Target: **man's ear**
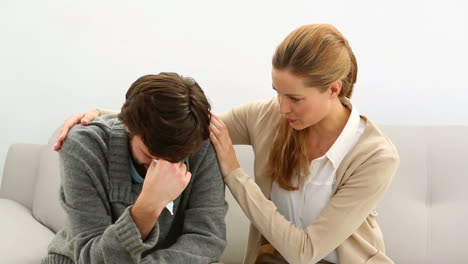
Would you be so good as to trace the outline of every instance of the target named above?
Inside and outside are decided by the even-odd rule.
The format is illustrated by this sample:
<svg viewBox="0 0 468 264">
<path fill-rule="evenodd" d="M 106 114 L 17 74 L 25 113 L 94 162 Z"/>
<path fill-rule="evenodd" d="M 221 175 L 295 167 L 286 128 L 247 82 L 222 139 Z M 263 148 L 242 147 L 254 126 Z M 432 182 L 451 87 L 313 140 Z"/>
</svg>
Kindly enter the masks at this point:
<svg viewBox="0 0 468 264">
<path fill-rule="evenodd" d="M 343 84 L 341 80 L 340 80 L 333 83 L 332 83 L 329 89 L 329 94 L 333 97 L 338 97 L 341 91 Z"/>
</svg>

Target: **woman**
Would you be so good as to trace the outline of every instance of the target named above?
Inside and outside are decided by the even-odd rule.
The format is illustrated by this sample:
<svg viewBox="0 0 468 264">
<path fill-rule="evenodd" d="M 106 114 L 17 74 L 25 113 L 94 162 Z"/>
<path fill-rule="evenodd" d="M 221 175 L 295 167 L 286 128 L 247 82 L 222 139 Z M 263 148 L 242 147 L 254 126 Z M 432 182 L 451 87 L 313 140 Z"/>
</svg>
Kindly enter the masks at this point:
<svg viewBox="0 0 468 264">
<path fill-rule="evenodd" d="M 388 187 L 399 163 L 398 155 L 394 146 L 371 121 L 358 113 L 349 100 L 357 74 L 357 63 L 348 42 L 337 29 L 330 25 L 305 25 L 290 33 L 277 48 L 273 58 L 272 84 L 278 98 L 261 102 L 254 102 L 237 107 L 219 116 L 213 115 L 210 127 L 211 133 L 210 137 L 215 147 L 226 184 L 251 222 L 245 263 L 270 263 L 268 259 L 274 258 L 277 263 L 339 263 L 343 264 L 370 263 L 394 263 L 385 254 L 382 234 L 376 222 L 375 207 Z M 240 168 L 232 144 L 251 144 L 255 154 L 255 181 Z M 83 124 L 95 118 L 100 111 L 96 110 L 70 118 L 65 124 L 63 132 L 58 139 L 57 148 L 70 126 L 81 120 Z"/>
</svg>

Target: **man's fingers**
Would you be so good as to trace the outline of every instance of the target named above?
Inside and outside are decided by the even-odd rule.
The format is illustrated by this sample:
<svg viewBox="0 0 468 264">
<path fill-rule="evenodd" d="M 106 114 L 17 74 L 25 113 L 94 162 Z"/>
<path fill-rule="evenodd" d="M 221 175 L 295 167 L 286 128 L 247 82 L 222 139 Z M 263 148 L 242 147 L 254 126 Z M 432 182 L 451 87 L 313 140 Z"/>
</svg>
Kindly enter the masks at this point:
<svg viewBox="0 0 468 264">
<path fill-rule="evenodd" d="M 180 162 L 179 168 L 185 173 L 187 170 L 187 168 L 184 162 Z"/>
<path fill-rule="evenodd" d="M 185 184 L 187 185 L 190 181 L 192 175 L 188 170 L 185 174 Z"/>
</svg>

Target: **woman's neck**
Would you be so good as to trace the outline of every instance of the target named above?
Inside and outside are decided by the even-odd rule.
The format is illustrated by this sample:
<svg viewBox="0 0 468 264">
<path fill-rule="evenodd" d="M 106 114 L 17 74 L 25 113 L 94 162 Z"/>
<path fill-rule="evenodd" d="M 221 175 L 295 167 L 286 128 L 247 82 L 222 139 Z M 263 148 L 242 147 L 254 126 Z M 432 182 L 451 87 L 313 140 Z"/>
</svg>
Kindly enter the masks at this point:
<svg viewBox="0 0 468 264">
<path fill-rule="evenodd" d="M 336 102 L 332 107 L 334 108 L 330 112 L 330 114 L 315 125 L 309 128 L 309 142 L 310 142 L 308 150 L 309 155 L 309 159 L 312 158 L 312 159 L 317 158 L 323 155 L 328 151 L 339 136 L 344 128 L 349 118 L 351 112 L 349 109 L 342 105 L 338 98 Z"/>
</svg>

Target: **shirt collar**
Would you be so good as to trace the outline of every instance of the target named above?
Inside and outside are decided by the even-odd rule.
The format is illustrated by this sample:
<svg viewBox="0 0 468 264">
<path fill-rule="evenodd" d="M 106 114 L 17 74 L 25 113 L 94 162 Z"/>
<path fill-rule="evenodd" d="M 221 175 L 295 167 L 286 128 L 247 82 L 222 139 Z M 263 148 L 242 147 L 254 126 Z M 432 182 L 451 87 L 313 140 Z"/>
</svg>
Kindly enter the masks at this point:
<svg viewBox="0 0 468 264">
<path fill-rule="evenodd" d="M 133 182 L 136 183 L 140 184 L 144 182 L 144 178 L 142 177 L 141 176 L 136 169 L 136 168 L 132 159 L 129 154 L 130 171 L 132 178 Z"/>
<path fill-rule="evenodd" d="M 334 169 L 338 168 L 339 165 L 345 156 L 349 151 L 350 146 L 353 142 L 353 138 L 354 138 L 359 128 L 360 116 L 356 108 L 353 107 L 350 100 L 347 98 L 340 98 L 341 103 L 347 108 L 352 111 L 344 128 L 334 143 L 325 155 L 332 162 Z"/>
</svg>

